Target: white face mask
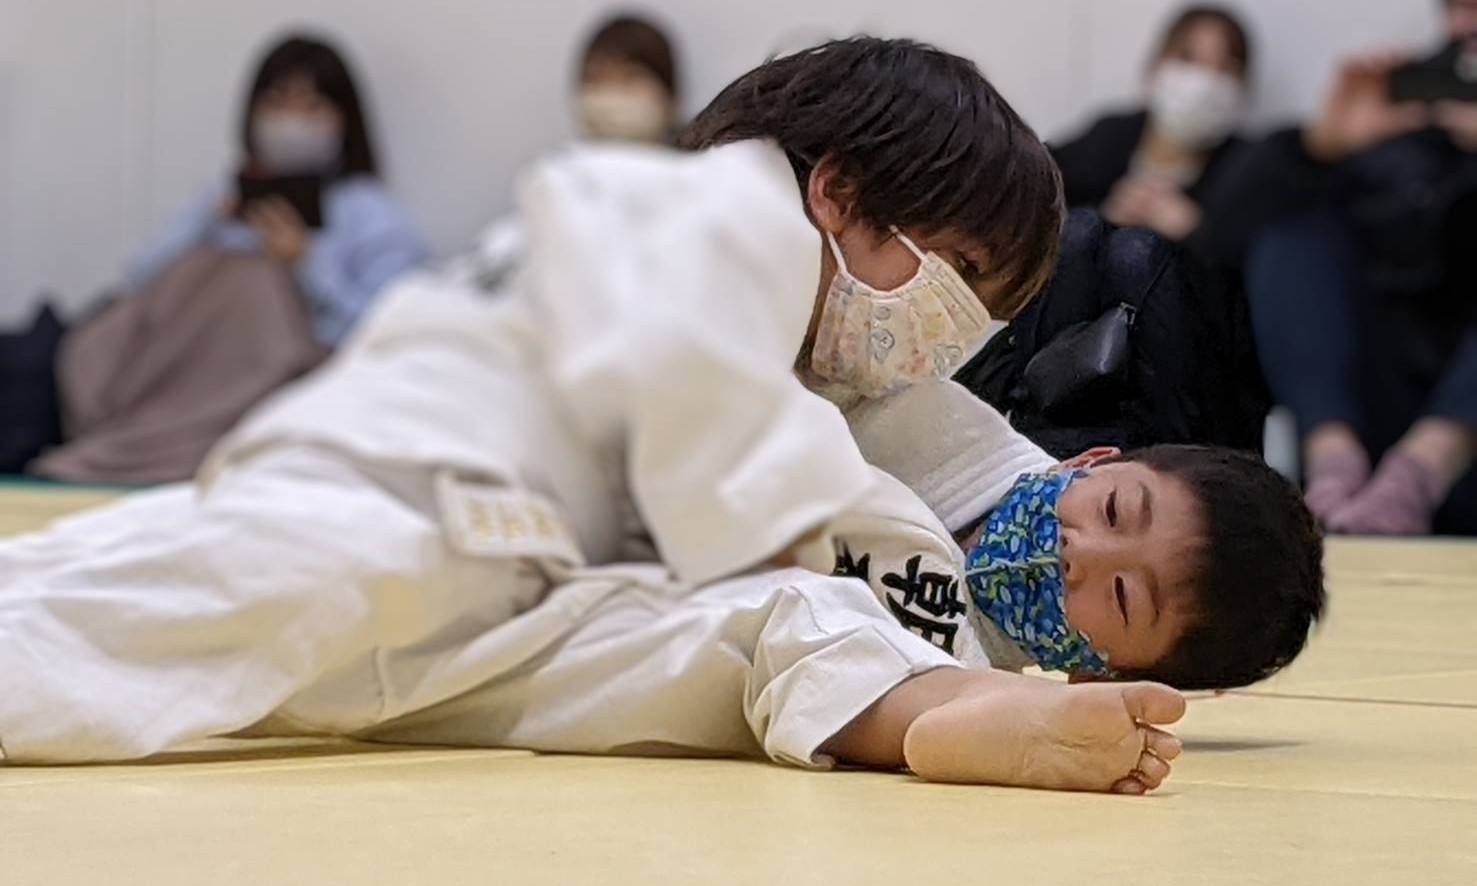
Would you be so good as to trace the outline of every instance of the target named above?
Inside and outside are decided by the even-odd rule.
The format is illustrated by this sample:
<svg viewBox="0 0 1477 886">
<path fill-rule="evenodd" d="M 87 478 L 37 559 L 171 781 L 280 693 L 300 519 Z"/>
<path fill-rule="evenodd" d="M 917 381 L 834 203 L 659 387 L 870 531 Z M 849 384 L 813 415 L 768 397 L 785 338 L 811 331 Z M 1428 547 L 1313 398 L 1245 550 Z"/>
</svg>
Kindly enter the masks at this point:
<svg viewBox="0 0 1477 886">
<path fill-rule="evenodd" d="M 577 99 L 579 117 L 585 134 L 592 139 L 634 141 L 658 143 L 666 140 L 670 133 L 672 120 L 669 105 L 663 95 L 653 90 L 621 85 L 590 85 L 582 88 Z"/>
<path fill-rule="evenodd" d="M 955 269 L 933 252 L 926 253 L 894 227 L 891 232 L 919 258 L 920 266 L 913 278 L 893 291 L 881 291 L 851 275 L 834 236 L 826 235 L 838 267 L 825 298 L 811 360 L 812 370 L 826 382 L 847 387 L 866 397 L 878 397 L 931 377 L 949 378 L 972 354 L 987 333 L 991 314 Z"/>
<path fill-rule="evenodd" d="M 340 128 L 299 114 L 289 113 L 260 114 L 253 120 L 252 137 L 257 160 L 273 175 L 312 175 L 330 172 L 338 165 L 342 153 L 343 135 Z"/>
<path fill-rule="evenodd" d="M 1185 147 L 1203 149 L 1216 147 L 1233 134 L 1243 121 L 1246 108 L 1246 95 L 1242 84 L 1233 76 L 1198 64 L 1169 60 L 1160 64 L 1150 84 L 1149 109 L 1154 125 L 1168 138 Z"/>
</svg>

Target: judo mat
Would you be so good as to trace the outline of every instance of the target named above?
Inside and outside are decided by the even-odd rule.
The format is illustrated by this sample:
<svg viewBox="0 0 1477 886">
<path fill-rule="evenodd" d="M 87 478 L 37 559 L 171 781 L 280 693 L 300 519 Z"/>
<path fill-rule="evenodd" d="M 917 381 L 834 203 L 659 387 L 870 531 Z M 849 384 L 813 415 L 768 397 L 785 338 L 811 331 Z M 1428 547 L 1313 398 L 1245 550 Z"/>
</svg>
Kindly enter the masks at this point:
<svg viewBox="0 0 1477 886">
<path fill-rule="evenodd" d="M 1473 886 L 1477 876 L 1477 544 L 1334 541 L 1328 558 L 1333 611 L 1303 660 L 1279 678 L 1252 691 L 1195 700 L 1180 731 L 1188 749 L 1167 789 L 1149 799 L 926 785 L 905 775 L 798 772 L 759 762 L 562 757 L 498 751 L 382 748 L 347 743 L 217 742 L 138 765 L 44 769 L 0 767 L 0 882 L 7 886 L 263 884 L 889 884 L 1274 884 Z M 17 532 L 107 497 L 103 491 L 0 489 L 0 533 Z"/>
</svg>

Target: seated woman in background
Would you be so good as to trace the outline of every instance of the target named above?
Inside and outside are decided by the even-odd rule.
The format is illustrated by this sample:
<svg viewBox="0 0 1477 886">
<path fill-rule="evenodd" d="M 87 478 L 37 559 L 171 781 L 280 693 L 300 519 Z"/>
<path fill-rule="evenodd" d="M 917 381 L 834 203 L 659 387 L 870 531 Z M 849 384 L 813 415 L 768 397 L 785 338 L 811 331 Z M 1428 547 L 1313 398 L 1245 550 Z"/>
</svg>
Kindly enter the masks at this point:
<svg viewBox="0 0 1477 886">
<path fill-rule="evenodd" d="M 663 30 L 649 20 L 623 15 L 605 21 L 594 31 L 576 58 L 576 78 L 573 85 L 573 110 L 581 138 L 587 142 L 623 142 L 636 145 L 672 146 L 681 123 L 676 59 L 671 42 Z M 452 258 L 444 268 L 447 277 L 493 291 L 523 256 L 527 235 L 522 220 L 512 214 L 499 217 L 484 227 L 467 250 Z"/>
<path fill-rule="evenodd" d="M 603 23 L 589 40 L 580 58 L 576 98 L 578 118 L 583 136 L 597 140 L 616 140 L 671 144 L 679 125 L 679 97 L 675 56 L 669 39 L 659 27 L 645 19 L 622 15 Z"/>
<path fill-rule="evenodd" d="M 1477 535 L 1477 279 L 1477 102 L 1455 99 L 1429 104 L 1397 101 L 1391 77 L 1409 58 L 1376 52 L 1345 62 L 1318 118 L 1304 126 L 1275 133 L 1245 151 L 1213 195 L 1208 220 L 1187 245 L 1215 261 L 1243 266 L 1261 362 L 1273 392 L 1298 418 L 1308 507 L 1331 533 L 1374 536 Z M 1447 4 L 1449 40 L 1477 32 L 1477 1 Z"/>
<path fill-rule="evenodd" d="M 132 263 L 126 280 L 127 295 L 67 337 L 57 365 L 68 442 L 32 463 L 30 472 L 55 479 L 86 482 L 153 483 L 191 478 L 211 446 L 255 403 L 313 367 L 346 336 L 386 283 L 427 259 L 427 249 L 407 214 L 390 196 L 378 176 L 375 153 L 354 81 L 339 54 L 324 42 L 293 36 L 273 48 L 263 60 L 246 101 L 241 129 L 243 165 L 231 181 L 214 184 L 192 202 L 160 238 Z"/>
<path fill-rule="evenodd" d="M 1110 222 L 1120 226 L 1150 228 L 1173 240 L 1182 240 L 1201 224 L 1201 203 L 1226 159 L 1241 143 L 1235 134 L 1243 120 L 1248 102 L 1251 48 L 1246 28 L 1228 11 L 1215 7 L 1196 6 L 1182 12 L 1168 29 L 1150 70 L 1146 110 L 1102 118 L 1078 139 L 1052 148 L 1062 172 L 1069 206 L 1099 209 Z"/>
</svg>

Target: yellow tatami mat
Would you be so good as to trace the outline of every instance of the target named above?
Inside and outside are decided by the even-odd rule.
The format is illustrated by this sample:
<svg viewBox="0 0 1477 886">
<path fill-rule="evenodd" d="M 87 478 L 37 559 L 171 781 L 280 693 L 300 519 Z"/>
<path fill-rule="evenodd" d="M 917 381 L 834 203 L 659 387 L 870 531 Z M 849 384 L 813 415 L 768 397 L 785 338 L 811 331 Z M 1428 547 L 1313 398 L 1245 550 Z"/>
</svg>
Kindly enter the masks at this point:
<svg viewBox="0 0 1477 886">
<path fill-rule="evenodd" d="M 1308 654 L 1289 673 L 1254 691 L 1195 701 L 1181 731 L 1188 751 L 1170 788 L 1151 798 L 1121 798 L 925 785 L 905 776 L 800 773 L 760 763 L 541 757 L 526 753 L 225 742 L 142 766 L 0 770 L 0 882 L 5 886 L 265 884 L 891 884 L 1213 884 L 1474 886 L 1477 876 L 1477 545 L 1335 542 L 1329 558 L 1334 611 Z M 87 495 L 0 491 L 0 531 L 15 531 L 90 500 Z"/>
</svg>

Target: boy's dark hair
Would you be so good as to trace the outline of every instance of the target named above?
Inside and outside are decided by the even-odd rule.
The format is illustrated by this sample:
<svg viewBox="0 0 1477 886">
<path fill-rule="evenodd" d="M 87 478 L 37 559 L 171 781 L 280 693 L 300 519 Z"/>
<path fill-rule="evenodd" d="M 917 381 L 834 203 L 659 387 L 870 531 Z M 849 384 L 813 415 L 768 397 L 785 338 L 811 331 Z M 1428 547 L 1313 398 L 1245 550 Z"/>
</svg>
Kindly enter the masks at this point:
<svg viewBox="0 0 1477 886">
<path fill-rule="evenodd" d="M 1304 647 L 1313 623 L 1321 617 L 1325 604 L 1322 536 L 1298 489 L 1255 455 L 1232 450 L 1197 446 L 1162 445 L 1123 455 L 1115 461 L 1137 463 L 1185 484 L 1200 506 L 1205 537 L 1194 572 L 1198 578 L 1190 591 L 1196 608 L 1193 625 L 1166 659 L 1148 671 L 1124 676 L 1158 681 L 1185 690 L 1228 689 L 1244 687 L 1266 679 L 1293 661 Z"/>
<path fill-rule="evenodd" d="M 1184 9 L 1170 24 L 1164 34 L 1152 63 L 1156 64 L 1185 40 L 1191 30 L 1201 23 L 1213 23 L 1223 29 L 1228 39 L 1231 55 L 1240 65 L 1243 78 L 1249 78 L 1253 52 L 1253 44 L 1247 28 L 1236 14 L 1226 7 L 1211 5 L 1195 5 Z"/>
<path fill-rule="evenodd" d="M 1011 318 L 1043 288 L 1055 265 L 1064 207 L 1060 177 L 1053 159 L 1036 135 L 970 61 L 913 41 L 860 37 L 828 43 L 768 62 L 729 85 L 679 136 L 678 146 L 695 150 L 747 139 L 773 139 L 786 151 L 804 193 L 813 170 L 824 158 L 836 163 L 839 178 L 852 188 L 855 211 L 878 230 L 893 225 L 931 231 L 951 230 L 983 244 L 990 252 L 990 275 L 1004 285 L 1004 293 L 990 308 L 1003 319 Z"/>
<path fill-rule="evenodd" d="M 259 66 L 243 109 L 240 126 L 241 143 L 248 157 L 256 154 L 252 129 L 252 116 L 258 100 L 266 90 L 286 78 L 301 76 L 309 78 L 317 91 L 330 100 L 343 113 L 344 123 L 342 154 L 337 172 L 339 176 L 364 175 L 378 176 L 378 168 L 366 116 L 353 78 L 341 55 L 327 43 L 307 36 L 295 35 L 286 38 L 266 53 Z"/>
<path fill-rule="evenodd" d="M 627 61 L 645 68 L 665 86 L 669 94 L 675 98 L 678 94 L 675 55 L 670 42 L 664 32 L 649 20 L 632 15 L 621 15 L 608 20 L 597 29 L 586 45 L 580 59 L 581 66 L 592 57 L 602 55 Z"/>
</svg>

